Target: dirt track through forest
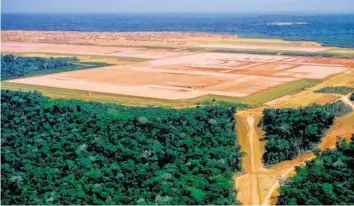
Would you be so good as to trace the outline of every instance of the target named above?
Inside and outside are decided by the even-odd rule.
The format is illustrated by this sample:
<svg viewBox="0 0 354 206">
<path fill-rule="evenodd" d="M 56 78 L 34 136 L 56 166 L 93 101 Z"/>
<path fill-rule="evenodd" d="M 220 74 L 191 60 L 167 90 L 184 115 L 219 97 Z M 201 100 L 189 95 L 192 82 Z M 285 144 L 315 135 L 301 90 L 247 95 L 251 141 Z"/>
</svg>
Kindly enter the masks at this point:
<svg viewBox="0 0 354 206">
<path fill-rule="evenodd" d="M 258 124 L 262 117 L 263 108 L 258 108 L 250 110 L 238 112 L 236 116 L 237 122 L 238 141 L 241 146 L 242 151 L 247 153 L 245 157 L 243 157 L 242 161 L 244 172 L 236 178 L 235 187 L 238 191 L 237 198 L 243 205 L 272 205 L 276 203 L 276 198 L 278 194 L 277 190 L 280 186 L 280 182 L 286 179 L 295 171 L 295 167 L 303 165 L 307 161 L 312 159 L 316 156 L 311 153 L 305 154 L 293 160 L 284 161 L 269 168 L 265 168 L 262 162 L 262 157 L 265 150 L 264 145 L 264 141 L 260 141 L 264 134 Z M 354 111 L 354 104 L 350 101 L 348 96 L 344 96 L 339 99 L 353 108 L 353 112 L 340 118 L 337 118 L 333 127 L 323 139 L 322 143 L 326 145 L 320 145 L 321 149 L 330 148 L 335 147 L 335 142 L 326 141 L 333 136 L 332 134 L 337 132 L 341 129 L 338 126 L 342 121 L 353 115 Z M 351 131 L 347 131 L 345 135 L 350 135 Z M 352 130 L 352 128 L 347 129 Z"/>
</svg>

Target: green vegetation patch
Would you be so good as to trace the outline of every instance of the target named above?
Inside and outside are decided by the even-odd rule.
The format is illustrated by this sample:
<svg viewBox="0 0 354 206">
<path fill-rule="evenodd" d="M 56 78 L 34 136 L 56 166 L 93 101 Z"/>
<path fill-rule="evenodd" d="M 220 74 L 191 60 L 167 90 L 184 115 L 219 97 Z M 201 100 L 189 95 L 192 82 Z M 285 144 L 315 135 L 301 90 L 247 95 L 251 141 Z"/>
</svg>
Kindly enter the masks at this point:
<svg viewBox="0 0 354 206">
<path fill-rule="evenodd" d="M 8 80 L 18 78 L 22 78 L 37 75 L 69 71 L 106 66 L 106 63 L 79 62 L 78 62 L 77 58 L 70 58 L 66 57 L 56 58 L 51 58 L 29 57 L 25 57 L 10 55 L 1 55 L 1 80 Z"/>
<path fill-rule="evenodd" d="M 313 86 L 321 82 L 321 80 L 313 79 L 301 79 L 295 81 L 289 82 L 276 87 L 271 88 L 261 92 L 242 98 L 242 103 L 252 105 L 259 106 L 266 102 L 271 101 L 289 94 L 294 94 L 301 91 L 305 89 Z"/>
<path fill-rule="evenodd" d="M 296 109 L 287 108 L 287 109 L 264 109 L 263 125 L 263 129 L 265 132 L 265 138 L 267 141 L 265 145 L 266 152 L 264 153 L 263 160 L 268 165 L 276 164 L 285 160 L 290 160 L 294 159 L 302 152 L 309 151 L 315 148 L 327 130 L 330 128 L 334 121 L 335 117 L 343 116 L 351 111 L 351 108 L 347 105 L 341 102 L 334 102 L 336 103 L 327 104 L 322 106 L 318 105 L 314 105 L 307 107 Z"/>
<path fill-rule="evenodd" d="M 306 166 L 298 167 L 296 169 L 297 174 L 284 182 L 279 189 L 280 195 L 277 204 L 280 205 L 354 205 L 354 167 L 353 169 L 354 161 L 354 133 L 349 144 L 344 140 L 337 144 L 337 150 L 326 150 L 318 154 L 316 158 L 306 163 Z"/>
<path fill-rule="evenodd" d="M 240 170 L 240 160 L 242 154 L 236 142 L 234 113 L 237 108 L 225 105 L 212 105 L 188 109 L 175 109 L 144 107 L 131 107 L 74 100 L 51 100 L 36 92 L 26 92 L 2 90 L 1 100 L 2 130 L 1 138 L 2 156 L 1 172 L 2 186 L 2 203 L 7 205 L 12 204 L 96 204 L 178 204 L 182 205 L 203 204 L 236 204 L 234 187 L 232 178 L 234 173 Z"/>
<path fill-rule="evenodd" d="M 321 93 L 326 93 L 343 94 L 348 94 L 354 92 L 354 88 L 343 86 L 339 86 L 341 87 L 325 87 L 320 89 L 314 92 Z"/>
</svg>

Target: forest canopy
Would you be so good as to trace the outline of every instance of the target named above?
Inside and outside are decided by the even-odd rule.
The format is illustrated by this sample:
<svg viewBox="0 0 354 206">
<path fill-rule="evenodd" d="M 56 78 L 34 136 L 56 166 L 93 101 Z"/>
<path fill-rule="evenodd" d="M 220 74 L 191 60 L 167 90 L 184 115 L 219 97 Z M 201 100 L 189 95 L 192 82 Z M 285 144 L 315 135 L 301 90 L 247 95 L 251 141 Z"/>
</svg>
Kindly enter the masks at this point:
<svg viewBox="0 0 354 206">
<path fill-rule="evenodd" d="M 296 158 L 301 152 L 305 152 L 314 149 L 321 140 L 326 131 L 330 128 L 333 123 L 335 118 L 346 114 L 351 111 L 351 108 L 347 105 L 341 102 L 337 102 L 324 105 L 314 105 L 307 107 L 296 109 L 289 108 L 283 109 L 265 109 L 264 112 L 263 122 L 262 122 L 265 133 L 265 140 L 267 140 L 265 146 L 266 152 L 264 153 L 263 160 L 268 165 L 276 164 L 285 160 L 291 160 Z"/>
<path fill-rule="evenodd" d="M 2 120 L 2 162 L 1 167 L 2 189 L 2 204 L 178 204 L 182 205 L 199 204 L 237 204 L 232 178 L 234 173 L 240 170 L 240 159 L 242 154 L 236 142 L 234 113 L 237 108 L 217 105 L 178 110 L 165 108 L 139 107 L 132 107 L 73 100 L 51 100 L 36 92 L 26 92 L 3 90 L 1 98 Z"/>
<path fill-rule="evenodd" d="M 306 163 L 306 166 L 298 167 L 296 169 L 296 175 L 286 180 L 281 186 L 279 190 L 280 194 L 277 204 L 282 205 L 354 205 L 354 135 L 353 133 L 350 144 L 344 140 L 343 140 L 337 144 L 337 150 L 326 150 L 321 153 L 314 159 Z"/>
<path fill-rule="evenodd" d="M 321 93 L 326 93 L 343 94 L 348 94 L 352 92 L 354 92 L 354 88 L 343 86 L 340 86 L 336 87 L 325 87 L 320 89 L 314 92 Z"/>
<path fill-rule="evenodd" d="M 90 68 L 95 67 L 108 65 L 104 63 L 88 63 L 91 65 L 84 65 L 81 63 L 79 63 L 77 58 L 71 58 L 67 57 L 63 58 L 51 58 L 29 57 L 25 57 L 10 55 L 1 55 L 1 79 L 4 80 L 27 77 L 39 74 L 46 74 L 59 72 L 70 71 L 78 69 Z"/>
</svg>

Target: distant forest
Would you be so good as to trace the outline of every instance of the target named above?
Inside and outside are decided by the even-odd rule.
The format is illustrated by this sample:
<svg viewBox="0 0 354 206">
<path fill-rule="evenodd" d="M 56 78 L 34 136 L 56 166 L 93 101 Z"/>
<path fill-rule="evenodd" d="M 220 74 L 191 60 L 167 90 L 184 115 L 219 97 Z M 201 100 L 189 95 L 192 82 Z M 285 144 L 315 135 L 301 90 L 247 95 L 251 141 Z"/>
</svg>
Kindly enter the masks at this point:
<svg viewBox="0 0 354 206">
<path fill-rule="evenodd" d="M 240 157 L 244 156 L 236 142 L 234 114 L 237 106 L 206 106 L 188 109 L 175 109 L 146 107 L 141 108 L 72 100 L 51 100 L 36 92 L 26 92 L 2 90 L 1 102 L 2 128 L 1 140 L 2 152 L 1 172 L 2 186 L 2 204 L 29 204 L 33 205 L 42 204 L 173 204 L 187 205 L 208 204 L 222 204 L 227 205 L 236 204 L 233 180 L 233 174 L 241 169 Z"/>
<path fill-rule="evenodd" d="M 291 160 L 296 158 L 300 152 L 309 151 L 315 148 L 325 133 L 332 125 L 336 117 L 342 116 L 351 111 L 351 108 L 347 105 L 341 102 L 334 102 L 336 103 L 328 104 L 323 106 L 319 105 L 314 105 L 298 109 L 293 109 L 289 108 L 285 109 L 265 109 L 264 112 L 263 122 L 262 122 L 265 133 L 265 140 L 267 140 L 265 146 L 266 152 L 264 153 L 263 160 L 268 165 L 276 164 L 285 160 Z"/>
<path fill-rule="evenodd" d="M 1 80 L 7 80 L 11 79 L 27 77 L 40 74 L 46 74 L 59 72 L 70 71 L 78 69 L 90 68 L 95 67 L 104 66 L 108 64 L 102 63 L 94 63 L 90 62 L 84 65 L 84 62 L 80 63 L 77 58 L 68 58 L 70 57 L 62 58 L 51 58 L 29 57 L 25 57 L 10 55 L 1 55 Z"/>
<path fill-rule="evenodd" d="M 295 176 L 288 179 L 282 184 L 279 190 L 280 194 L 277 204 L 280 205 L 354 205 L 354 135 L 353 133 L 350 144 L 343 140 L 337 144 L 337 150 L 326 150 L 318 154 L 316 158 L 306 163 L 306 166 L 298 167 L 296 169 L 297 174 Z"/>
</svg>

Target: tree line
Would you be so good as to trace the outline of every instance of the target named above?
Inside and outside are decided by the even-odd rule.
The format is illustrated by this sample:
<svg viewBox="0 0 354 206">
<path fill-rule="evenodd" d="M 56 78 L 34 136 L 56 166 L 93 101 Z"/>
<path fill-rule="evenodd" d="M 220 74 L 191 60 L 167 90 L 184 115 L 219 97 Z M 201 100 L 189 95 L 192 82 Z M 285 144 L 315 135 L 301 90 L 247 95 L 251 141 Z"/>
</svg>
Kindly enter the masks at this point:
<svg viewBox="0 0 354 206">
<path fill-rule="evenodd" d="M 240 159 L 243 155 L 236 143 L 234 112 L 238 107 L 223 105 L 224 106 L 213 105 L 179 110 L 166 108 L 140 107 L 132 107 L 75 100 L 51 100 L 36 92 L 27 92 L 2 90 L 1 100 L 2 128 L 2 162 L 1 167 L 2 189 L 2 204 L 178 204 L 182 205 L 199 204 L 237 204 L 232 178 L 234 173 L 240 170 Z"/>
<path fill-rule="evenodd" d="M 354 92 L 354 88 L 350 87 L 343 86 L 340 86 L 336 87 L 325 87 L 320 89 L 314 92 L 319 93 L 328 93 L 343 94 L 343 95 L 348 94 L 352 92 Z"/>
<path fill-rule="evenodd" d="M 288 179 L 282 184 L 279 190 L 280 195 L 277 202 L 278 205 L 354 205 L 354 134 L 353 134 L 349 143 L 344 140 L 337 143 L 337 150 L 327 150 L 318 153 L 316 158 L 306 163 L 306 166 L 297 167 L 295 176 Z"/>
<path fill-rule="evenodd" d="M 323 105 L 310 105 L 312 106 L 296 109 L 289 108 L 283 109 L 265 109 L 263 113 L 263 118 L 262 123 L 266 141 L 265 148 L 266 152 L 264 154 L 263 159 L 264 163 L 269 165 L 276 164 L 285 160 L 290 160 L 294 159 L 302 152 L 306 152 L 314 149 L 321 140 L 325 133 L 332 125 L 336 117 L 342 116 L 351 111 L 351 108 L 347 105 L 339 101 L 334 103 Z"/>
<path fill-rule="evenodd" d="M 88 62 L 89 63 L 81 62 L 75 57 L 48 58 L 32 57 L 25 57 L 10 55 L 1 55 L 1 80 L 7 80 L 32 76 L 34 75 L 45 74 L 60 72 L 69 71 L 80 69 L 92 68 L 95 67 L 105 66 L 108 64 L 104 63 Z"/>
</svg>

